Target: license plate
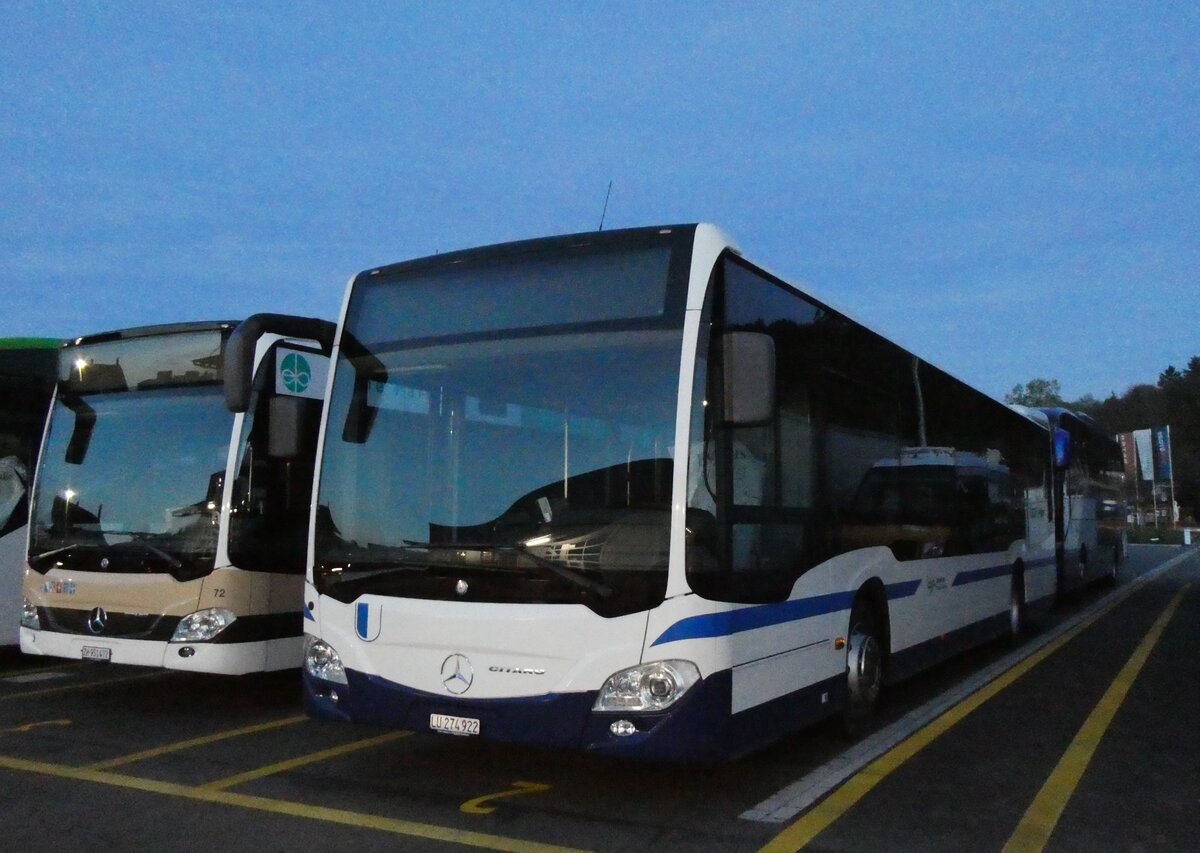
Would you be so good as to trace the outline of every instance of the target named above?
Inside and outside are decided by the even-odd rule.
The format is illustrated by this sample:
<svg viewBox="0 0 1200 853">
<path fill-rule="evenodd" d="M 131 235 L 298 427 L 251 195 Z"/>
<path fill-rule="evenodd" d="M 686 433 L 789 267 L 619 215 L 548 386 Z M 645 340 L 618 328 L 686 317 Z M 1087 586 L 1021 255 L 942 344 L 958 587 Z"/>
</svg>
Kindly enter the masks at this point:
<svg viewBox="0 0 1200 853">
<path fill-rule="evenodd" d="M 460 736 L 471 736 L 478 735 L 480 731 L 480 723 L 479 719 L 434 714 L 430 714 L 430 726 L 431 730 L 443 733 Z"/>
<path fill-rule="evenodd" d="M 101 661 L 106 662 L 111 661 L 112 651 L 110 648 L 86 646 L 81 647 L 81 658 L 85 660 Z"/>
</svg>

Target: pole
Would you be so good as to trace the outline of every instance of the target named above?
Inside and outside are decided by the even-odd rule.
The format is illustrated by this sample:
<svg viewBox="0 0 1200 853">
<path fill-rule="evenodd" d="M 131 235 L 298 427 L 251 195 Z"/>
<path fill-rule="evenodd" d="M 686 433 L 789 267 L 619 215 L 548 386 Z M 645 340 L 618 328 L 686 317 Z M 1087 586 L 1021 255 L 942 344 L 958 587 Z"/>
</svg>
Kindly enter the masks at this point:
<svg viewBox="0 0 1200 853">
<path fill-rule="evenodd" d="M 1143 523 L 1143 516 L 1140 503 L 1140 478 L 1135 447 L 1134 454 L 1135 461 L 1134 466 L 1135 505 L 1135 522 L 1138 527 L 1141 527 Z"/>
<path fill-rule="evenodd" d="M 1151 481 L 1152 485 L 1152 497 L 1153 503 L 1154 525 L 1157 529 L 1159 526 L 1159 514 L 1157 498 L 1156 482 L 1152 477 Z"/>
<path fill-rule="evenodd" d="M 1170 424 L 1166 425 L 1167 445 L 1167 465 L 1169 474 L 1170 492 L 1170 507 L 1169 511 L 1173 527 L 1177 526 L 1178 521 L 1176 513 L 1176 497 L 1175 493 L 1173 463 L 1172 459 L 1170 429 Z"/>
</svg>

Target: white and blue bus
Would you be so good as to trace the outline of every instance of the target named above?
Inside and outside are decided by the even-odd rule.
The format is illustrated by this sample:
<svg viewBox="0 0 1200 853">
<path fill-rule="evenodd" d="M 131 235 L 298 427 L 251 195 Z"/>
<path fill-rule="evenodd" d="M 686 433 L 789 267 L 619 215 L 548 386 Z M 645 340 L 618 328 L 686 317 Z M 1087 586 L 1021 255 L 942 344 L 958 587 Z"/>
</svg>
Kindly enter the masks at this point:
<svg viewBox="0 0 1200 853">
<path fill-rule="evenodd" d="M 303 649 L 301 605 L 314 460 L 334 325 L 329 322 L 277 315 L 257 315 L 244 323 L 210 322 L 136 328 L 72 339 L 60 349 L 57 382 L 34 485 L 20 631 L 20 649 L 29 654 L 229 674 L 298 667 Z M 225 360 L 249 366 L 225 382 Z"/>
<path fill-rule="evenodd" d="M 884 685 L 989 637 L 1023 630 L 1029 609 L 1053 602 L 1055 573 L 1046 428 L 963 384 L 745 259 L 723 233 L 710 225 L 687 225 L 555 237 L 445 254 L 365 271 L 348 288 L 336 342 L 320 446 L 305 597 L 305 702 L 320 717 L 650 759 L 711 760 L 741 755 L 820 718 L 838 714 L 852 731 L 864 725 Z"/>
<path fill-rule="evenodd" d="M 1055 468 L 1053 496 L 1057 544 L 1058 589 L 1060 596 L 1094 582 L 1116 583 L 1125 555 L 1127 533 L 1123 458 L 1119 444 L 1089 416 L 1061 408 L 1040 409 L 1048 421 L 1050 429 L 1061 434 L 1068 451 Z"/>
</svg>

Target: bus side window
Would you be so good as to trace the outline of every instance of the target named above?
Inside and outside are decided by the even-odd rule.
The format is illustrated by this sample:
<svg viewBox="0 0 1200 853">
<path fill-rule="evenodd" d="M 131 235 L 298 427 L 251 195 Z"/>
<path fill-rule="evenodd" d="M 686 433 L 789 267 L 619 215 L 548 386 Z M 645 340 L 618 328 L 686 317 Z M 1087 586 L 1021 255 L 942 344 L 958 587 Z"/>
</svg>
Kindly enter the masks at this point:
<svg viewBox="0 0 1200 853">
<path fill-rule="evenodd" d="M 815 306 L 734 259 L 724 261 L 705 308 L 709 341 L 698 352 L 697 378 L 706 378 L 705 394 L 694 399 L 694 432 L 704 437 L 703 450 L 694 446 L 689 459 L 689 580 L 696 592 L 711 599 L 746 602 L 783 600 L 806 567 L 807 531 L 814 490 L 808 349 L 812 347 L 812 325 L 819 313 Z M 774 353 L 772 407 L 755 423 L 730 422 L 726 417 L 726 396 L 739 394 L 737 370 L 728 370 L 723 360 L 730 333 L 760 339 L 769 336 Z M 751 384 L 762 377 L 747 377 Z"/>
</svg>

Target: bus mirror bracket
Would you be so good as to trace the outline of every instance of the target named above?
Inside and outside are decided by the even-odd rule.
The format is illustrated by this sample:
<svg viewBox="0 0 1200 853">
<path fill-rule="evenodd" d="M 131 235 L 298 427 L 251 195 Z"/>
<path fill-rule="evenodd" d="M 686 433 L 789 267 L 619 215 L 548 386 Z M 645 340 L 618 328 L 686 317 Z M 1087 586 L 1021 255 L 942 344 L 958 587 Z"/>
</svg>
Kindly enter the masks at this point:
<svg viewBox="0 0 1200 853">
<path fill-rule="evenodd" d="M 73 395 L 64 395 L 62 399 L 65 406 L 74 413 L 75 419 L 73 429 L 65 453 L 64 460 L 67 464 L 78 465 L 82 464 L 85 458 L 89 447 L 96 422 L 96 413 L 94 409 L 81 399 Z"/>
<path fill-rule="evenodd" d="M 725 423 L 734 426 L 748 426 L 766 423 L 773 418 L 775 407 L 775 346 L 772 336 L 761 332 L 735 331 L 722 334 L 723 382 L 723 414 Z"/>
<path fill-rule="evenodd" d="M 274 396 L 269 399 L 268 428 L 268 455 L 273 458 L 294 458 L 300 455 L 306 399 L 301 397 L 285 396 Z"/>
<path fill-rule="evenodd" d="M 331 353 L 336 329 L 335 324 L 323 320 L 280 314 L 263 313 L 252 315 L 238 325 L 231 334 L 227 342 L 223 362 L 224 391 L 227 408 L 234 413 L 247 412 L 254 383 L 254 361 L 257 342 L 265 334 L 277 334 L 285 337 L 317 341 L 325 353 Z"/>
<path fill-rule="evenodd" d="M 1071 457 L 1071 437 L 1068 431 L 1060 427 L 1055 427 L 1053 435 L 1053 458 L 1056 469 L 1061 470 L 1065 469 L 1070 465 Z"/>
</svg>

